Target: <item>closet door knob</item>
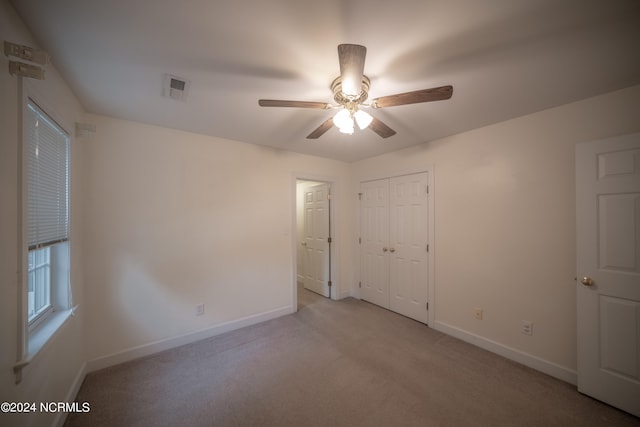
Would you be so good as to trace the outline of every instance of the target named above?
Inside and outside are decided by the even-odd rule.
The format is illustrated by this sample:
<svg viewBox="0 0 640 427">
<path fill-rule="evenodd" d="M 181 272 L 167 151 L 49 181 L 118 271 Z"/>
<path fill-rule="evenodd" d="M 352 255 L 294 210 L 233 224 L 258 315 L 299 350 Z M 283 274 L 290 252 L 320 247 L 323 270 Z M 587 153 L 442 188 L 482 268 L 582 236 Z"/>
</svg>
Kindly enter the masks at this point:
<svg viewBox="0 0 640 427">
<path fill-rule="evenodd" d="M 395 248 L 392 248 L 388 250 L 392 253 L 396 252 L 395 251 Z"/>
<path fill-rule="evenodd" d="M 587 276 L 584 276 L 581 281 L 582 284 L 586 286 L 593 286 L 595 282 L 594 283 L 593 279 Z"/>
<path fill-rule="evenodd" d="M 383 247 L 382 251 L 383 249 L 383 252 L 387 252 L 388 250 L 388 248 L 387 247 Z"/>
</svg>

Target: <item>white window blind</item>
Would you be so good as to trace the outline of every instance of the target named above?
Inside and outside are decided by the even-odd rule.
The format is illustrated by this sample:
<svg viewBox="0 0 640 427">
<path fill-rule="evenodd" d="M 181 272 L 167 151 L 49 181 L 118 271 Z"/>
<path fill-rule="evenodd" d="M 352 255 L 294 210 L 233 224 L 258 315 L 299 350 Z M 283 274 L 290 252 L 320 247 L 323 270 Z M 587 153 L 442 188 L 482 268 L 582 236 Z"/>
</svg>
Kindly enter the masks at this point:
<svg viewBox="0 0 640 427">
<path fill-rule="evenodd" d="M 27 178 L 28 182 L 27 192 L 28 214 L 28 243 L 29 251 L 69 240 L 69 185 L 68 181 L 69 138 L 63 130 L 33 103 L 29 101 L 27 108 L 28 152 Z"/>
</svg>

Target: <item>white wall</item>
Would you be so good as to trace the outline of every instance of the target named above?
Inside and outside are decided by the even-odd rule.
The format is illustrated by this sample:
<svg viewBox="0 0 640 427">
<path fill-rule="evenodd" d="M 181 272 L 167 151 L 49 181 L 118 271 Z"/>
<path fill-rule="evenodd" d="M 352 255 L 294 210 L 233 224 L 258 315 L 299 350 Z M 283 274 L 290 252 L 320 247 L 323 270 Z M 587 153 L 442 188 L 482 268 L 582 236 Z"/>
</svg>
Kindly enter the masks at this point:
<svg viewBox="0 0 640 427">
<path fill-rule="evenodd" d="M 72 137 L 71 147 L 71 211 L 72 225 L 71 248 L 71 279 L 74 302 L 81 305 L 76 316 L 69 319 L 49 343 L 23 371 L 22 383 L 16 385 L 13 369 L 18 353 L 18 270 L 19 266 L 18 247 L 18 151 L 19 143 L 18 120 L 20 109 L 18 78 L 8 74 L 8 57 L 0 55 L 0 175 L 0 260 L 0 401 L 29 402 L 63 401 L 74 396 L 83 372 L 84 363 L 83 318 L 85 308 L 83 303 L 82 216 L 82 195 L 81 186 L 83 150 L 82 141 Z M 56 114 L 60 120 L 72 127 L 75 122 L 83 120 L 83 111 L 79 103 L 53 67 L 49 65 L 46 69 L 46 81 L 28 80 L 29 85 L 50 113 Z M 16 43 L 37 46 L 29 33 L 6 0 L 0 0 L 0 42 L 6 40 Z M 15 415 L 0 414 L 0 425 L 52 425 L 60 414 L 35 413 Z"/>
<path fill-rule="evenodd" d="M 574 148 L 577 142 L 640 131 L 640 86 L 548 110 L 353 164 L 354 190 L 361 180 L 392 175 L 431 164 L 435 164 L 435 305 L 435 327 L 532 365 L 570 381 L 575 381 L 576 358 L 575 183 Z M 519 330 L 522 319 L 534 322 L 534 336 L 524 336 Z M 484 308 L 484 319 L 480 321 L 474 318 L 473 307 Z"/>
<path fill-rule="evenodd" d="M 216 327 L 239 321 L 247 317 L 279 315 L 293 310 L 293 266 L 296 231 L 293 227 L 295 211 L 295 174 L 299 171 L 316 176 L 334 177 L 338 188 L 346 188 L 350 182 L 348 164 L 179 131 L 97 116 L 87 119 L 97 125 L 97 131 L 87 146 L 86 201 L 87 300 L 91 310 L 88 316 L 88 355 L 93 369 L 181 342 L 178 338 L 190 334 L 200 337 L 218 331 Z M 337 286 L 348 286 L 353 275 L 350 263 L 342 262 Z M 346 234 L 352 210 L 352 205 L 336 213 L 342 234 Z M 205 314 L 196 318 L 195 306 L 205 304 Z M 347 254 L 347 239 L 338 243 Z M 352 203 L 338 195 L 338 204 Z"/>
</svg>

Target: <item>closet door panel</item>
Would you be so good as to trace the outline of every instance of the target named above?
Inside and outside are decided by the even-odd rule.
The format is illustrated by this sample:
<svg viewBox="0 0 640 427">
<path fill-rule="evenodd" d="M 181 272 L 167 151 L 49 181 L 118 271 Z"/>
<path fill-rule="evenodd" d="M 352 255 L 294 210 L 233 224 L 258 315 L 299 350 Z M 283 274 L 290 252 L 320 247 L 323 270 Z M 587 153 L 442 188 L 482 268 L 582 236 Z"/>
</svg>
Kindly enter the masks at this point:
<svg viewBox="0 0 640 427">
<path fill-rule="evenodd" d="M 361 183 L 361 241 L 360 245 L 361 253 L 361 275 L 360 294 L 361 298 L 385 308 L 389 308 L 389 264 L 388 251 L 389 229 L 389 202 L 388 195 L 390 182 L 386 179 Z"/>
<path fill-rule="evenodd" d="M 428 236 L 428 182 L 427 173 L 419 173 L 390 179 L 389 203 L 390 207 L 389 216 L 389 283 L 390 309 L 406 316 L 425 323 L 427 322 L 428 269 L 428 254 L 427 250 Z"/>
</svg>

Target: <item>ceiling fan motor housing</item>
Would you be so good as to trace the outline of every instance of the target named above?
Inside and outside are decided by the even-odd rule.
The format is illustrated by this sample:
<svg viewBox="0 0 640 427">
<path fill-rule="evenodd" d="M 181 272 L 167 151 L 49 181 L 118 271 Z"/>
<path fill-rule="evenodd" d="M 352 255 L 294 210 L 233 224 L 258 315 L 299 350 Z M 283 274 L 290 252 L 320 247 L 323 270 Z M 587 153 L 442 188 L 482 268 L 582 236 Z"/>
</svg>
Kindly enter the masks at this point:
<svg viewBox="0 0 640 427">
<path fill-rule="evenodd" d="M 349 95 L 344 94 L 342 90 L 342 77 L 337 77 L 331 85 L 331 89 L 334 95 L 334 99 L 337 103 L 346 107 L 349 104 L 353 105 L 353 104 L 357 105 L 363 103 L 368 97 L 368 93 L 370 86 L 370 81 L 368 77 L 363 75 L 362 80 L 361 90 L 359 95 L 355 96 Z"/>
</svg>

